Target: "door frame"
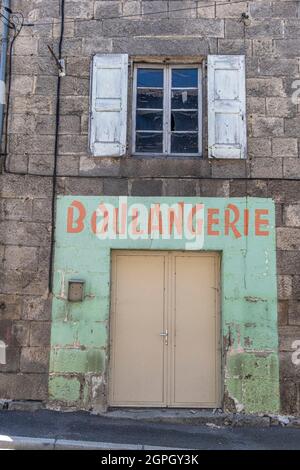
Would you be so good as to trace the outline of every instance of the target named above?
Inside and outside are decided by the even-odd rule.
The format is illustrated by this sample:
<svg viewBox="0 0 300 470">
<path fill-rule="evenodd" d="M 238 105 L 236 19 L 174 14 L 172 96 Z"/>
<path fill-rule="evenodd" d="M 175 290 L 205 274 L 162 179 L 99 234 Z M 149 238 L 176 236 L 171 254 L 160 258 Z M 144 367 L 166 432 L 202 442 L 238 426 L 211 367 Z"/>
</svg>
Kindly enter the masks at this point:
<svg viewBox="0 0 300 470">
<path fill-rule="evenodd" d="M 191 409 L 195 408 L 202 409 L 223 408 L 224 386 L 224 355 L 222 339 L 221 297 L 222 253 L 217 251 L 162 250 L 114 249 L 110 251 L 110 262 L 111 266 L 110 273 L 110 308 L 109 312 L 108 351 L 108 362 L 106 378 L 107 388 L 107 406 L 109 409 L 114 408 L 144 408 L 151 409 L 155 408 L 172 409 L 180 408 Z M 113 253 L 125 254 L 130 252 L 139 255 L 149 256 L 158 255 L 166 255 L 171 254 L 171 256 L 166 256 L 167 261 L 164 274 L 165 282 L 169 284 L 166 295 L 164 301 L 164 321 L 171 330 L 170 340 L 171 342 L 171 348 L 164 347 L 163 351 L 164 371 L 164 404 L 154 406 L 144 405 L 121 405 L 111 404 L 111 391 L 113 347 L 113 332 L 115 328 L 115 289 L 116 283 L 114 277 L 116 270 L 112 268 L 115 260 Z M 213 405 L 210 403 L 199 406 L 195 405 L 172 405 L 172 389 L 170 386 L 170 378 L 174 376 L 170 368 L 174 367 L 174 356 L 172 343 L 173 339 L 174 325 L 174 314 L 172 313 L 170 318 L 170 312 L 175 306 L 173 305 L 174 297 L 172 289 L 173 280 L 169 273 L 170 271 L 175 272 L 174 258 L 172 255 L 176 253 L 188 256 L 203 257 L 207 256 L 215 258 L 215 281 L 216 285 L 215 306 L 216 317 L 215 328 L 215 336 L 217 349 L 216 354 L 216 362 L 215 366 L 216 374 L 215 380 L 216 388 L 217 404 Z"/>
</svg>

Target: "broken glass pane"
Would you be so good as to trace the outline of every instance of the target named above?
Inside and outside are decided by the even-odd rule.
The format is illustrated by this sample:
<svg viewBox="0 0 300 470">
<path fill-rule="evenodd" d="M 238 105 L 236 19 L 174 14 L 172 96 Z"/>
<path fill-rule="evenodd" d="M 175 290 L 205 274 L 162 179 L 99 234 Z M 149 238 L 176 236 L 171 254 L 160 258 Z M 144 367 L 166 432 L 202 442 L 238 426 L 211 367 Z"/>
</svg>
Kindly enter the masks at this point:
<svg viewBox="0 0 300 470">
<path fill-rule="evenodd" d="M 171 131 L 197 131 L 198 129 L 198 114 L 197 112 L 179 111 L 172 111 L 171 116 Z"/>
<path fill-rule="evenodd" d="M 142 111 L 137 111 L 136 120 L 136 129 L 139 130 L 158 130 L 158 131 L 162 130 L 163 126 L 163 113 L 162 111 L 154 112 L 150 110 L 144 110 Z"/>
</svg>

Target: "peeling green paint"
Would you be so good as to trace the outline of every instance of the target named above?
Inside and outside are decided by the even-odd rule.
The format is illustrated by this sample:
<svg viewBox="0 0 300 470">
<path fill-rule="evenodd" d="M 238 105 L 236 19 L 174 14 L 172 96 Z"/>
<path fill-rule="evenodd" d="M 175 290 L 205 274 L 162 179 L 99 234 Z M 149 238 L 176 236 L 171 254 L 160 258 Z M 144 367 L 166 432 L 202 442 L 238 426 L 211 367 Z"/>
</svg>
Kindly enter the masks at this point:
<svg viewBox="0 0 300 470">
<path fill-rule="evenodd" d="M 221 307 L 224 366 L 224 394 L 230 398 L 246 412 L 279 411 L 277 307 L 276 254 L 275 245 L 275 213 L 273 200 L 254 198 L 148 198 L 128 198 L 128 203 L 139 202 L 149 207 L 154 202 L 173 204 L 180 202 L 191 204 L 204 204 L 206 216 L 208 208 L 219 208 L 220 226 L 224 227 L 224 211 L 229 203 L 236 205 L 241 212 L 248 208 L 251 214 L 255 209 L 268 209 L 269 227 L 263 227 L 271 233 L 267 236 L 256 236 L 253 229 L 254 221 L 250 220 L 249 235 L 235 238 L 234 234 L 206 235 L 202 250 L 220 251 L 222 260 L 221 279 Z M 74 200 L 82 202 L 86 208 L 88 222 L 99 203 L 105 201 L 117 207 L 119 202 L 118 197 L 60 196 L 57 201 L 54 294 L 52 312 L 52 345 L 49 386 L 51 399 L 65 402 L 71 405 L 90 407 L 105 399 L 105 377 L 107 372 L 110 296 L 110 265 L 111 249 L 186 250 L 186 240 L 118 240 L 99 240 L 91 231 L 88 224 L 82 233 L 66 233 L 67 209 Z M 83 302 L 72 303 L 67 301 L 67 282 L 75 278 L 83 279 L 85 283 L 85 298 Z M 243 231 L 242 220 L 237 223 L 238 230 Z"/>
</svg>

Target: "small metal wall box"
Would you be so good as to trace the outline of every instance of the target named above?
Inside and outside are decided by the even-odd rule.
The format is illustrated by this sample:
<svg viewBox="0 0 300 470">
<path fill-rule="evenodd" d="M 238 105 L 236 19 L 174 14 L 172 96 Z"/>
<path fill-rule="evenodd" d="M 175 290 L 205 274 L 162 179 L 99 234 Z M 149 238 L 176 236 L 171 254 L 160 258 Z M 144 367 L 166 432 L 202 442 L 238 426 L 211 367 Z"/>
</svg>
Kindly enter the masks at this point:
<svg viewBox="0 0 300 470">
<path fill-rule="evenodd" d="M 84 297 L 84 289 L 85 281 L 81 280 L 69 280 L 68 285 L 68 300 L 74 302 L 78 302 L 83 301 Z"/>
</svg>

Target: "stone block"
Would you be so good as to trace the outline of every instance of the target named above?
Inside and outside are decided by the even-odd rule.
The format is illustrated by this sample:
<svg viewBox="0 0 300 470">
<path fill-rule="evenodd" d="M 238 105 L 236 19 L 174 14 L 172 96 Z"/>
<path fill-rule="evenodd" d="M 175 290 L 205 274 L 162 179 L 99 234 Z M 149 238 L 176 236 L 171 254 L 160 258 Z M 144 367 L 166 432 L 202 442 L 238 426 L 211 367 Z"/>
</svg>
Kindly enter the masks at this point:
<svg viewBox="0 0 300 470">
<path fill-rule="evenodd" d="M 285 275 L 281 275 L 279 276 L 278 277 L 278 298 L 281 300 L 290 299 L 292 296 L 292 277 L 290 276 Z"/>
<path fill-rule="evenodd" d="M 21 372 L 26 373 L 48 373 L 49 353 L 49 348 L 44 346 L 45 347 L 23 347 L 21 350 L 20 364 L 20 368 Z"/>
<path fill-rule="evenodd" d="M 119 158 L 107 158 L 103 157 L 99 158 L 89 156 L 87 157 L 81 157 L 79 165 L 79 174 L 82 176 L 101 176 L 106 177 L 104 176 L 116 177 L 120 176 L 120 165 L 121 163 Z"/>
<path fill-rule="evenodd" d="M 276 202 L 280 202 L 289 203 L 299 202 L 300 198 L 300 186 L 298 181 L 280 181 L 268 181 L 268 196 L 273 198 Z"/>
<path fill-rule="evenodd" d="M 294 300 L 296 301 L 290 301 L 288 307 L 288 321 L 289 325 L 295 325 L 300 326 L 300 301 Z M 296 339 L 300 339 L 300 337 Z"/>
<path fill-rule="evenodd" d="M 223 160 L 217 161 L 213 160 L 211 163 L 212 167 L 212 178 L 243 178 L 247 176 L 247 166 L 245 160 L 231 160 L 225 161 L 227 160 L 221 161 Z"/>
<path fill-rule="evenodd" d="M 62 95 L 71 96 L 89 96 L 89 81 L 87 78 L 83 78 L 71 77 L 66 76 L 62 82 L 61 89 L 61 93 Z M 65 111 L 62 107 L 62 112 L 65 113 Z"/>
<path fill-rule="evenodd" d="M 0 373 L 0 395 L 3 399 L 28 400 L 44 400 L 47 398 L 48 380 L 48 374 L 32 374 L 12 373 L 8 374 L 4 373 Z"/>
<path fill-rule="evenodd" d="M 266 102 L 265 98 L 259 97 L 249 97 L 247 100 L 247 111 L 248 115 L 251 114 L 265 115 L 266 111 Z"/>
<path fill-rule="evenodd" d="M 286 226 L 293 227 L 299 227 L 300 229 L 300 203 L 296 204 L 286 205 L 284 211 L 284 222 Z"/>
<path fill-rule="evenodd" d="M 84 113 L 88 113 L 89 107 L 89 101 L 88 96 L 62 96 L 61 101 L 61 109 L 64 110 L 64 114 L 70 114 L 74 115 L 75 114 L 80 115 Z"/>
<path fill-rule="evenodd" d="M 252 40 L 253 50 L 253 56 L 256 57 L 269 57 L 274 54 L 272 53 L 274 52 L 273 47 L 273 43 L 272 39 L 268 39 L 260 38 L 258 39 L 254 39 Z"/>
<path fill-rule="evenodd" d="M 186 0 L 184 1 L 173 0 L 169 2 L 169 18 L 196 18 L 198 13 L 197 8 L 198 2 Z M 164 12 L 167 6 L 165 1 L 155 2 L 157 1 L 143 1 L 143 4 L 148 4 L 151 12 L 151 3 L 159 3 L 164 7 L 159 10 Z M 164 17 L 164 14 L 161 14 L 160 17 Z M 200 18 L 203 16 L 199 15 L 197 16 Z"/>
<path fill-rule="evenodd" d="M 53 175 L 54 169 L 54 158 L 52 153 L 52 155 L 38 154 L 35 155 L 31 155 L 29 156 L 28 165 L 28 171 L 30 174 L 43 175 L 47 176 L 48 175 Z"/>
<path fill-rule="evenodd" d="M 250 56 L 251 54 L 251 48 L 252 46 L 250 41 L 246 41 L 243 39 L 219 39 L 218 42 L 218 53 L 221 54 L 233 54 L 246 55 Z"/>
<path fill-rule="evenodd" d="M 298 156 L 298 146 L 297 139 L 295 138 L 274 138 L 272 141 L 272 150 L 273 156 L 286 157 L 294 157 Z"/>
<path fill-rule="evenodd" d="M 154 53 L 161 56 L 166 55 L 176 55 L 205 56 L 209 53 L 217 53 L 217 40 L 213 38 L 186 37 L 181 39 L 175 38 L 171 40 L 169 37 L 160 37 L 156 38 L 148 37 L 139 37 L 135 38 L 129 37 L 113 38 L 113 51 L 117 53 L 128 53 L 131 55 L 153 55 Z"/>
<path fill-rule="evenodd" d="M 246 80 L 247 90 L 247 96 L 257 96 L 266 97 L 271 96 L 278 97 L 282 97 L 286 96 L 282 78 L 277 77 L 273 78 L 249 78 Z"/>
<path fill-rule="evenodd" d="M 88 140 L 87 136 L 75 135 L 61 135 L 59 141 L 59 153 L 62 155 L 82 155 L 82 154 L 86 155 L 88 152 Z"/>
<path fill-rule="evenodd" d="M 295 349 L 293 345 L 294 341 L 299 339 L 300 337 L 300 328 L 296 326 L 282 326 L 284 327 L 279 327 L 279 350 L 283 352 L 291 352 L 295 351 Z"/>
<path fill-rule="evenodd" d="M 22 40 L 16 41 L 13 50 L 13 54 L 17 56 L 19 55 L 24 56 L 29 56 L 36 55 L 38 52 L 38 39 L 35 37 L 23 37 Z"/>
<path fill-rule="evenodd" d="M 33 202 L 32 220 L 38 222 L 52 223 L 51 222 L 51 215 L 52 209 L 51 204 L 51 200 L 47 199 L 34 199 Z"/>
<path fill-rule="evenodd" d="M 2 199 L 1 204 L 1 211 L 2 219 L 9 220 L 30 221 L 32 217 L 32 200 L 25 198 L 11 198 L 7 199 Z"/>
<path fill-rule="evenodd" d="M 79 174 L 79 160 L 78 156 L 66 155 L 61 155 L 58 157 L 57 164 L 57 175 L 66 176 L 75 176 Z"/>
<path fill-rule="evenodd" d="M 198 191 L 198 179 L 185 179 L 187 180 L 169 178 L 164 181 L 163 190 L 163 196 L 173 196 L 192 197 L 197 195 Z"/>
<path fill-rule="evenodd" d="M 108 53 L 112 52 L 112 49 L 113 39 L 109 38 L 96 37 L 98 38 L 84 38 L 82 44 L 82 54 L 87 56 L 91 56 L 97 53 Z"/>
<path fill-rule="evenodd" d="M 267 115 L 271 116 L 280 117 L 284 117 L 289 118 L 294 117 L 297 112 L 297 107 L 292 101 L 290 98 L 271 97 L 267 97 L 266 100 L 266 105 Z"/>
<path fill-rule="evenodd" d="M 297 384 L 292 379 L 283 377 L 280 384 L 281 407 L 282 413 L 289 415 L 294 414 L 298 412 L 297 400 Z M 285 356 L 281 358 L 282 364 L 286 360 Z"/>
<path fill-rule="evenodd" d="M 65 9 L 67 16 L 67 17 L 83 19 L 88 19 L 93 17 L 94 11 L 94 7 L 93 3 L 95 3 L 88 0 L 66 0 L 65 5 Z M 98 3 L 100 2 L 96 2 L 96 4 Z"/>
<path fill-rule="evenodd" d="M 96 0 L 94 8 L 95 12 L 94 16 L 99 19 L 115 17 L 116 16 L 121 16 L 122 12 L 122 6 L 121 2 L 114 0 L 105 0 L 100 1 Z M 87 2 L 90 3 L 92 2 Z"/>
<path fill-rule="evenodd" d="M 37 268 L 38 259 L 37 258 L 37 247 L 7 246 L 5 250 L 4 267 L 6 269 L 13 269 L 21 271 L 24 270 L 31 271 L 35 271 Z"/>
<path fill-rule="evenodd" d="M 283 25 L 281 19 L 273 19 L 266 22 L 263 18 L 259 20 L 251 20 L 251 24 L 245 28 L 245 37 L 254 39 L 261 38 L 282 38 L 284 33 Z M 228 5 L 229 7 L 232 5 Z"/>
<path fill-rule="evenodd" d="M 13 295 L 7 294 L 0 294 L 0 312 L 1 320 L 17 320 L 21 318 L 22 302 L 22 297 L 17 295 L 11 294 Z"/>
<path fill-rule="evenodd" d="M 282 159 L 278 157 L 274 158 L 260 158 L 254 159 L 251 163 L 251 176 L 254 178 L 282 178 Z"/>
<path fill-rule="evenodd" d="M 177 36 L 179 32 L 181 36 L 190 35 L 197 35 L 203 37 L 220 38 L 224 38 L 224 20 L 203 18 L 199 19 L 177 18 L 173 18 L 167 21 L 160 19 L 148 18 L 137 22 L 131 19 L 123 20 L 106 20 L 103 24 L 103 35 L 106 37 L 123 37 L 146 36 Z"/>
<path fill-rule="evenodd" d="M 50 239 L 50 235 L 49 228 L 44 224 L 32 222 L 5 221 L 1 223 L 0 239 L 0 243 L 11 245 L 36 246 L 44 246 L 48 244 Z"/>
<path fill-rule="evenodd" d="M 71 177 L 66 180 L 65 189 L 65 194 L 68 195 L 99 195 L 103 194 L 103 182 L 101 178 L 88 178 L 84 177 L 80 178 L 73 178 Z"/>
<path fill-rule="evenodd" d="M 142 180 L 135 180 L 132 182 L 131 191 L 131 196 L 161 196 L 162 194 L 162 180 L 144 180 L 140 179 Z"/>
<path fill-rule="evenodd" d="M 140 17 L 141 11 L 141 4 L 139 0 L 127 0 L 127 1 L 123 3 L 123 16 L 137 15 L 136 16 L 136 17 L 131 19 L 137 19 L 137 21 Z"/>
<path fill-rule="evenodd" d="M 7 174 L 1 182 L 2 197 L 9 198 L 15 198 L 16 194 L 16 188 L 18 188 L 18 197 L 23 197 L 27 198 L 36 197 L 46 198 L 52 195 L 52 178 L 40 178 L 29 176 L 23 176 L 11 175 Z"/>
<path fill-rule="evenodd" d="M 225 22 L 225 38 L 228 39 L 243 39 L 244 37 L 244 29 L 245 27 L 243 23 L 238 19 L 226 19 Z"/>
<path fill-rule="evenodd" d="M 299 273 L 300 259 L 300 252 L 298 251 L 279 251 L 277 255 L 277 262 L 278 272 L 281 274 L 285 274 L 294 275 L 298 273 Z"/>
<path fill-rule="evenodd" d="M 113 196 L 118 196 L 122 195 L 127 196 L 128 194 L 128 180 L 124 178 L 121 179 L 105 178 L 103 180 L 103 194 L 108 196 L 115 195 Z"/>
<path fill-rule="evenodd" d="M 283 161 L 283 171 L 284 177 L 293 179 L 299 179 L 300 175 L 300 161 L 299 157 L 295 158 L 290 158 L 286 157 Z"/>
<path fill-rule="evenodd" d="M 248 155 L 250 158 L 263 157 L 271 157 L 272 155 L 271 140 L 270 138 L 252 138 L 252 137 L 248 139 Z"/>
<path fill-rule="evenodd" d="M 276 38 L 274 42 L 275 46 L 275 52 L 277 55 L 281 55 L 283 57 L 299 57 L 300 38 L 296 38 L 298 39 L 286 39 L 276 40 Z"/>
<path fill-rule="evenodd" d="M 30 97 L 24 96 L 17 96 L 13 97 L 12 102 L 12 112 L 18 114 L 24 114 L 28 113 L 35 114 L 53 114 L 55 107 L 55 99 L 54 95 L 50 96 L 31 95 Z"/>
<path fill-rule="evenodd" d="M 252 121 L 253 137 L 267 137 L 269 136 L 274 137 L 278 137 L 284 135 L 283 119 L 279 118 L 271 117 L 266 117 L 254 116 Z"/>
<path fill-rule="evenodd" d="M 6 372 L 7 373 L 18 372 L 20 368 L 20 348 L 12 347 L 7 347 L 6 350 L 6 364 L 0 364 L 0 373 Z"/>
<path fill-rule="evenodd" d="M 25 296 L 23 302 L 22 315 L 22 319 L 28 321 L 36 321 L 41 322 L 46 321 L 50 321 L 51 315 L 51 301 L 48 299 L 46 300 L 40 297 L 30 296 Z"/>
<path fill-rule="evenodd" d="M 200 196 L 205 197 L 229 197 L 230 191 L 230 184 L 229 180 L 225 180 L 221 181 L 206 179 L 200 179 L 199 182 L 200 192 Z"/>
<path fill-rule="evenodd" d="M 300 300 L 300 276 L 298 275 L 297 275 L 293 277 L 293 298 L 296 300 Z M 300 339 L 300 337 L 299 337 L 296 339 Z M 296 273 L 299 274 L 299 273 L 300 272 Z"/>
<path fill-rule="evenodd" d="M 285 227 L 281 227 L 276 230 L 277 236 L 277 248 L 283 250 L 300 250 L 300 229 L 298 228 Z"/>
<path fill-rule="evenodd" d="M 30 324 L 30 346 L 32 347 L 36 346 L 47 347 L 50 345 L 50 336 L 51 324 L 52 323 L 43 321 L 41 322 L 31 321 Z"/>
<path fill-rule="evenodd" d="M 288 323 L 288 317 L 289 301 L 287 300 L 281 300 L 279 301 L 278 302 L 278 325 L 281 326 L 286 326 Z"/>
<path fill-rule="evenodd" d="M 34 78 L 33 76 L 21 75 L 15 75 L 12 77 L 11 88 L 11 92 L 13 96 L 24 95 L 29 95 L 33 93 L 34 89 Z"/>
</svg>

